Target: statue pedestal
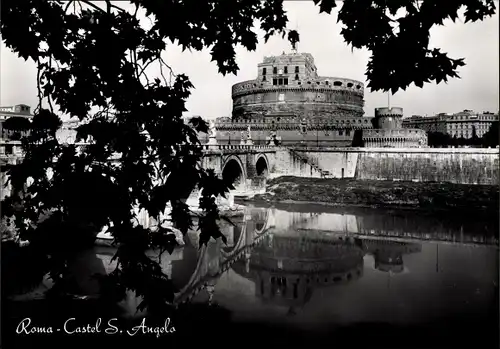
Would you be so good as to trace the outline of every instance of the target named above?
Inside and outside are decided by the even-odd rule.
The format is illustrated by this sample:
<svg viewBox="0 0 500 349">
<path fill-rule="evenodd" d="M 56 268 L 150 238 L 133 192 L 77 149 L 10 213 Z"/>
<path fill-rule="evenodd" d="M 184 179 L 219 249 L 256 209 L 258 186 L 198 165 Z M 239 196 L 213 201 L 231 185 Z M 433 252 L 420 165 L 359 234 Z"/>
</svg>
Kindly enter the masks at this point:
<svg viewBox="0 0 500 349">
<path fill-rule="evenodd" d="M 208 143 L 206 144 L 211 145 L 217 145 L 217 139 L 214 137 L 210 137 Z"/>
</svg>

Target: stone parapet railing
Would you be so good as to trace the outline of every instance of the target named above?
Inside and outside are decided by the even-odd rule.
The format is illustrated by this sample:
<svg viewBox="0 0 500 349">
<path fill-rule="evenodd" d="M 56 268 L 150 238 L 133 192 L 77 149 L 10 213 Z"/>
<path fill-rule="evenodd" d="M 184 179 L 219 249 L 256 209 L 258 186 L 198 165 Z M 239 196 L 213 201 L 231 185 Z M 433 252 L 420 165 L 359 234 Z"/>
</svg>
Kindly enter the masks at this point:
<svg viewBox="0 0 500 349">
<path fill-rule="evenodd" d="M 254 130 L 270 130 L 274 129 L 278 130 L 283 129 L 283 130 L 298 129 L 305 125 L 308 130 L 319 130 L 350 129 L 371 129 L 372 127 L 371 117 L 337 117 L 326 120 L 306 120 L 305 123 L 301 122 L 298 118 L 284 117 L 279 119 L 274 117 L 262 117 L 258 119 L 238 119 L 232 120 L 228 118 L 218 119 L 216 121 L 216 129 L 220 131 L 231 130 L 246 130 L 249 125 Z"/>
<path fill-rule="evenodd" d="M 210 145 L 206 144 L 202 145 L 203 151 L 206 152 L 215 151 L 213 152 L 225 151 L 223 152 L 232 151 L 276 151 L 277 147 L 272 145 L 258 145 L 236 144 L 222 144 Z"/>
<path fill-rule="evenodd" d="M 500 148 L 374 148 L 352 147 L 290 147 L 297 152 L 343 152 L 366 153 L 415 153 L 438 154 L 500 154 Z"/>
</svg>

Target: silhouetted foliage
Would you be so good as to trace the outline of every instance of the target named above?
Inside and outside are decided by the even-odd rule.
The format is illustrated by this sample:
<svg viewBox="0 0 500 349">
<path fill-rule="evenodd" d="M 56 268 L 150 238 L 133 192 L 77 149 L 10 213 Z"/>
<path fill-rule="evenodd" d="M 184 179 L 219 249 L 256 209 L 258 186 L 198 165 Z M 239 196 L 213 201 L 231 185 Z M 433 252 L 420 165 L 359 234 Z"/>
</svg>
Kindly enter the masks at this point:
<svg viewBox="0 0 500 349">
<path fill-rule="evenodd" d="M 494 122 L 493 122 L 491 126 L 489 131 L 485 133 L 482 137 L 478 137 L 474 127 L 473 126 L 471 138 L 457 137 L 456 135 L 452 137 L 452 136 L 446 133 L 436 132 L 428 132 L 428 145 L 432 147 L 446 147 L 453 146 L 457 147 L 462 146 L 485 147 L 495 147 L 499 142 L 498 126 L 495 127 L 495 123 L 498 125 L 498 122 Z"/>
<path fill-rule="evenodd" d="M 495 147 L 499 145 L 500 136 L 499 123 L 498 121 L 493 121 L 488 131 L 483 135 L 482 139 L 482 143 L 484 146 Z"/>
<path fill-rule="evenodd" d="M 151 248 L 172 251 L 175 244 L 168 227 L 152 231 L 137 224 L 133 208 L 144 208 L 161 223 L 166 219 L 160 215 L 170 204 L 172 224 L 184 233 L 194 225 L 184 200 L 195 186 L 203 192 L 199 203 L 204 213 L 199 217 L 200 245 L 211 239 L 223 237 L 216 223 L 220 219 L 214 197 L 227 193 L 227 185 L 211 171 L 200 168 L 202 154 L 196 131 L 206 132 L 208 126 L 202 119 L 194 119 L 187 125 L 181 117 L 192 86 L 185 74 L 176 75 L 162 59 L 168 40 L 188 49 L 201 50 L 208 47 L 221 74 L 236 73 L 235 46 L 239 44 L 251 51 L 255 49 L 259 38 L 253 30 L 254 20 L 259 22 L 266 41 L 273 34 L 287 35 L 292 44 L 299 41 L 299 33 L 286 30 L 287 19 L 282 0 L 218 1 L 214 0 L 154 1 L 131 0 L 132 11 L 124 11 L 122 3 L 101 2 L 99 6 L 89 1 L 6 0 L 2 2 L 1 34 L 6 46 L 22 58 L 36 61 L 39 104 L 27 135 L 22 140 L 25 157 L 22 163 L 8 169 L 13 192 L 4 204 L 3 216 L 14 216 L 13 206 L 22 208 L 14 215 L 21 238 L 31 241 L 26 253 L 36 265 L 26 279 L 29 286 L 48 272 L 56 283 L 55 290 L 64 290 L 67 268 L 78 251 L 91 243 L 98 231 L 107 226 L 118 244 L 117 269 L 102 282 L 114 288 L 106 293 L 121 298 L 126 288 L 145 298 L 140 307 L 156 308 L 172 301 L 175 288 L 157 263 L 146 256 L 145 251 Z M 457 76 L 456 70 L 464 61 L 450 59 L 438 49 L 427 49 L 430 28 L 447 18 L 456 19 L 459 8 L 465 6 L 467 21 L 480 20 L 494 13 L 493 0 L 475 0 L 446 2 L 404 0 L 400 1 L 345 1 L 338 17 L 345 27 L 341 32 L 347 43 L 357 48 L 368 48 L 373 54 L 368 65 L 367 79 L 372 90 L 398 90 L 414 83 L 418 86 L 431 81 L 439 82 Z M 77 139 L 85 144 L 60 144 L 54 135 L 62 123 L 52 106 L 57 106 L 60 112 L 80 120 Z M 161 77 L 152 79 L 147 75 L 146 68 L 153 64 L 160 66 Z M 138 9 L 144 10 L 151 21 L 148 29 L 139 24 Z M 331 0 L 315 1 L 323 12 L 329 12 L 336 4 Z M 391 19 L 399 9 L 406 9 L 407 14 L 396 20 Z M 399 32 L 393 32 L 392 23 L 399 23 Z M 22 274 L 10 273 L 20 282 Z M 42 109 L 42 100 L 49 105 Z"/>
<path fill-rule="evenodd" d="M 400 89 L 404 90 L 412 83 L 421 88 L 426 83 L 434 81 L 438 83 L 447 81 L 449 77 L 458 77 L 457 68 L 464 65 L 464 59 L 451 59 L 438 48 L 430 49 L 429 44 L 430 31 L 433 26 L 440 25 L 447 19 L 454 21 L 458 18 L 459 10 L 465 8 L 465 22 L 481 20 L 494 14 L 496 10 L 494 0 L 459 0 L 447 3 L 430 0 L 420 0 L 376 1 L 344 1 L 339 13 L 338 19 L 344 26 L 341 32 L 346 42 L 354 48 L 366 48 L 372 52 L 366 73 L 368 85 L 374 92 L 379 90 L 396 92 Z M 331 0 L 315 0 L 327 13 L 336 3 Z M 402 10 L 404 14 L 399 15 Z"/>
<path fill-rule="evenodd" d="M 432 147 L 446 147 L 450 145 L 452 145 L 452 137 L 448 134 L 443 133 L 439 132 L 429 132 L 427 133 L 428 137 L 428 145 Z"/>
</svg>

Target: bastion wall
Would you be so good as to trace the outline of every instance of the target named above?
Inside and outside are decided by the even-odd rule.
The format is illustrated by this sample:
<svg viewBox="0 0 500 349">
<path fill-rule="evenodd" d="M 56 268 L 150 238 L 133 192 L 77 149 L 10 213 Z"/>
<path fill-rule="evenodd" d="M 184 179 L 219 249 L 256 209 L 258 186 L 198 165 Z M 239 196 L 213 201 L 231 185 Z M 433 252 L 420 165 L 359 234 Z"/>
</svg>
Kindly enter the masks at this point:
<svg viewBox="0 0 500 349">
<path fill-rule="evenodd" d="M 333 178 L 351 178 L 363 180 L 383 180 L 429 182 L 448 182 L 462 184 L 499 185 L 499 149 L 443 148 L 353 148 L 325 148 L 321 149 L 307 148 L 294 148 L 295 153 L 302 154 L 316 164 L 324 171 L 328 171 Z"/>
</svg>

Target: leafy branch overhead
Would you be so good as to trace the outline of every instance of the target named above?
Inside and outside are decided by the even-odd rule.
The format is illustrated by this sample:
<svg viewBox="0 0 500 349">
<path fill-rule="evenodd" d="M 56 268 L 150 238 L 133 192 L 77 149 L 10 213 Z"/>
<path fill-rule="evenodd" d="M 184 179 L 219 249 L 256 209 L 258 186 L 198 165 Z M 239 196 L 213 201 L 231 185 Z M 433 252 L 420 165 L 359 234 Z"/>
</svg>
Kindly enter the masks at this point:
<svg viewBox="0 0 500 349">
<path fill-rule="evenodd" d="M 19 56 L 37 63 L 37 90 L 39 101 L 32 124 L 16 119 L 6 125 L 22 141 L 25 157 L 22 163 L 8 169 L 14 192 L 2 205 L 2 214 L 15 217 L 15 224 L 23 240 L 30 240 L 30 253 L 37 266 L 29 282 L 49 272 L 58 285 L 64 285 L 67 269 L 78 250 L 92 243 L 98 231 L 107 228 L 118 242 L 117 268 L 103 283 L 115 287 L 108 294 L 123 296 L 123 290 L 131 289 L 144 298 L 143 306 L 154 307 L 172 302 L 174 291 L 172 284 L 156 262 L 145 256 L 148 248 L 171 251 L 176 244 L 170 231 L 175 228 L 185 233 L 195 225 L 185 199 L 195 188 L 203 193 L 199 203 L 204 212 L 198 220 L 201 244 L 222 236 L 217 224 L 220 218 L 214 198 L 226 194 L 229 188 L 215 173 L 200 167 L 202 154 L 196 132 L 207 132 L 207 124 L 198 117 L 185 124 L 182 118 L 186 101 L 193 87 L 187 76 L 177 73 L 162 59 L 171 41 L 187 50 L 209 49 L 221 74 L 236 73 L 235 47 L 239 45 L 254 51 L 259 40 L 253 24 L 258 23 L 266 41 L 275 34 L 285 37 L 294 45 L 299 41 L 299 32 L 286 29 L 288 19 L 281 0 L 207 0 L 110 2 L 25 0 L 3 0 L 2 5 L 1 35 L 5 45 Z M 397 0 L 344 1 L 338 16 L 346 42 L 356 48 L 366 48 L 373 53 L 366 73 L 372 90 L 393 90 L 432 81 L 440 82 L 457 75 L 456 70 L 464 61 L 450 59 L 438 49 L 428 49 L 429 29 L 447 18 L 455 19 L 460 8 L 465 7 L 465 18 L 470 21 L 480 20 L 496 11 L 492 0 L 458 0 L 449 2 Z M 55 110 L 80 120 L 77 137 L 80 145 L 59 143 L 55 135 L 62 122 Z M 161 225 L 155 231 L 138 224 L 136 208 L 146 209 Z M 322 12 L 330 13 L 337 3 L 331 0 L 314 1 Z M 161 73 L 153 78 L 146 72 L 155 65 Z M 398 19 L 393 18 L 401 8 L 407 13 Z M 165 206 L 170 207 L 170 215 L 165 216 Z"/>
<path fill-rule="evenodd" d="M 460 11 L 464 9 L 465 22 L 472 22 L 482 20 L 494 14 L 496 10 L 494 0 L 462 0 L 446 1 L 424 0 L 376 0 L 372 1 L 344 1 L 338 15 L 338 21 L 344 25 L 341 32 L 346 42 L 354 48 L 365 48 L 372 52 L 366 72 L 368 84 L 372 91 L 391 91 L 395 94 L 400 88 L 404 90 L 413 83 L 418 87 L 422 87 L 424 83 L 446 81 L 450 78 L 458 78 L 457 68 L 465 65 L 463 58 L 453 59 L 449 57 L 438 48 L 429 48 L 430 29 L 436 25 L 442 25 L 448 18 L 454 22 L 459 16 Z M 314 0 L 324 11 L 329 12 L 335 6 L 335 2 L 331 0 Z"/>
</svg>

